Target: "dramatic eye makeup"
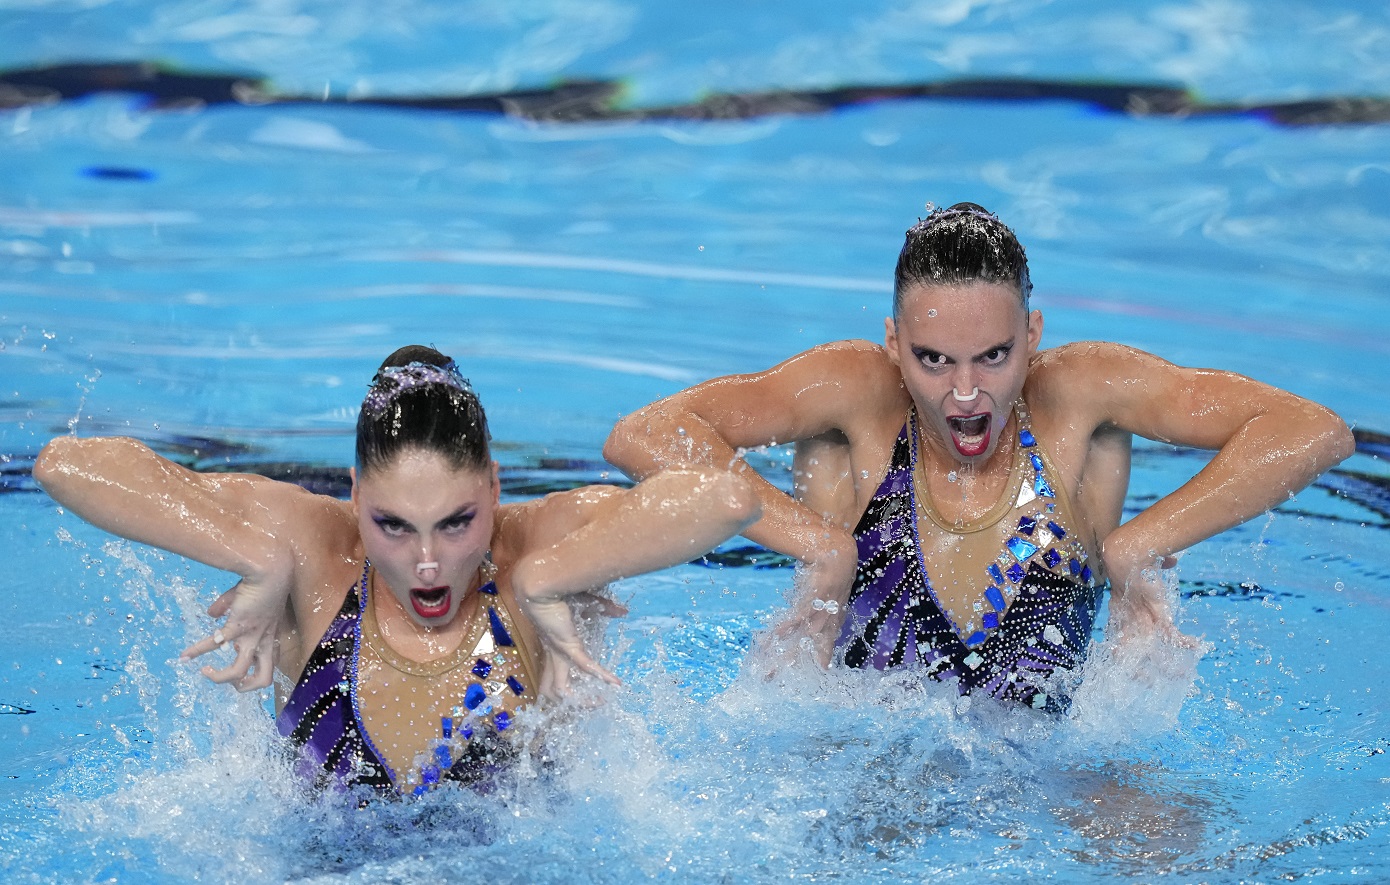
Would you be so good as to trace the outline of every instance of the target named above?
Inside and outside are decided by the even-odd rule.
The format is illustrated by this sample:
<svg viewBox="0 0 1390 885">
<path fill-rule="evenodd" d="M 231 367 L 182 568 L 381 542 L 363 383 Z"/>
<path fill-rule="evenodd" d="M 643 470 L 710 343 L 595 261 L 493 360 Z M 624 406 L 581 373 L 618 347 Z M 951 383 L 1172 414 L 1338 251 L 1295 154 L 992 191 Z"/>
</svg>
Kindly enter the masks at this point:
<svg viewBox="0 0 1390 885">
<path fill-rule="evenodd" d="M 383 533 L 389 536 L 400 536 L 409 532 L 410 528 L 407 523 L 397 517 L 386 515 L 372 516 L 373 522 L 378 526 Z"/>
</svg>

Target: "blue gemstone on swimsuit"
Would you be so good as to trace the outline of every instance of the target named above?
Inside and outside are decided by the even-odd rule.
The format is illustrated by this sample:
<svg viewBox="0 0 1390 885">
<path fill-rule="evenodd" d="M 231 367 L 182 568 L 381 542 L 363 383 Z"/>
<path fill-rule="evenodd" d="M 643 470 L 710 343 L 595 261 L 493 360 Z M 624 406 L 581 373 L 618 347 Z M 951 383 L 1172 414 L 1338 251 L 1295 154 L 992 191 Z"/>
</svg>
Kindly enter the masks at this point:
<svg viewBox="0 0 1390 885">
<path fill-rule="evenodd" d="M 479 588 L 479 592 L 491 595 L 497 595 L 497 589 L 495 583 L 491 581 L 487 582 Z"/>
<path fill-rule="evenodd" d="M 1018 531 L 1027 535 L 1032 535 L 1036 526 L 1036 521 L 1033 517 L 1026 516 L 1019 518 L 1018 527 Z"/>
<path fill-rule="evenodd" d="M 1022 581 L 1025 576 L 1025 571 L 1018 563 L 1010 564 L 1005 573 L 1012 583 L 1018 583 Z"/>
<path fill-rule="evenodd" d="M 441 718 L 441 733 L 443 738 L 447 740 L 452 737 L 453 723 L 452 717 L 446 716 Z"/>
<path fill-rule="evenodd" d="M 1074 558 L 1071 558 L 1068 563 L 1069 572 L 1074 576 L 1078 576 L 1081 571 L 1081 566 L 1078 560 Z"/>
<path fill-rule="evenodd" d="M 512 646 L 513 642 L 512 638 L 503 624 L 495 608 L 489 607 L 488 611 L 492 634 L 496 644 L 502 646 Z"/>
<path fill-rule="evenodd" d="M 491 671 L 492 667 L 491 663 L 484 659 L 478 658 L 472 669 L 472 673 L 480 679 L 486 678 Z"/>
<path fill-rule="evenodd" d="M 1025 428 L 1021 428 L 1019 432 L 1019 439 L 1022 446 L 1027 447 L 1033 447 L 1037 443 L 1030 429 Z"/>
<path fill-rule="evenodd" d="M 1039 550 L 1038 545 L 1019 537 L 1012 537 L 1007 540 L 1006 545 L 1015 558 L 1021 561 L 1026 560 Z"/>
<path fill-rule="evenodd" d="M 997 586 L 991 586 L 985 590 L 985 597 L 995 609 L 1000 612 L 1004 611 L 1007 605 L 1005 598 Z"/>
<path fill-rule="evenodd" d="M 1060 562 L 1062 558 L 1060 554 L 1054 549 L 1050 548 L 1043 554 L 1043 560 L 1048 568 L 1055 568 Z"/>
<path fill-rule="evenodd" d="M 1035 453 L 1030 453 L 1029 457 L 1033 467 L 1034 467 L 1035 471 L 1041 473 L 1044 469 L 1044 464 L 1039 454 Z"/>
<path fill-rule="evenodd" d="M 1044 476 L 1040 474 L 1035 478 L 1034 485 L 1034 490 L 1037 495 L 1043 497 L 1055 497 L 1054 492 Z"/>
<path fill-rule="evenodd" d="M 494 722 L 498 731 L 502 731 L 508 728 L 510 724 L 510 718 L 508 713 L 504 710 L 499 710 L 494 717 Z"/>
<path fill-rule="evenodd" d="M 464 698 L 464 705 L 470 710 L 474 710 L 486 700 L 486 693 L 482 686 L 476 683 L 469 685 Z"/>
<path fill-rule="evenodd" d="M 1081 576 L 1083 581 L 1089 584 L 1092 579 L 1092 572 L 1089 566 L 1082 567 Z"/>
<path fill-rule="evenodd" d="M 996 584 L 1000 584 L 1004 583 L 1004 576 L 998 563 L 991 563 L 987 571 Z"/>
<path fill-rule="evenodd" d="M 449 747 L 444 745 L 440 745 L 435 748 L 435 758 L 440 770 L 447 770 L 452 767 L 453 762 Z"/>
<path fill-rule="evenodd" d="M 438 783 L 440 778 L 440 769 L 436 766 L 431 764 L 425 766 L 422 770 L 422 779 L 425 785 L 433 785 Z"/>
<path fill-rule="evenodd" d="M 988 637 L 987 634 L 982 631 L 976 631 L 969 637 L 965 641 L 966 646 L 972 648 L 984 643 Z"/>
<path fill-rule="evenodd" d="M 471 724 L 465 724 L 460 735 L 466 740 L 470 740 L 473 735 L 473 730 Z"/>
<path fill-rule="evenodd" d="M 523 685 L 515 676 L 509 675 L 506 680 L 507 684 L 514 694 L 519 696 L 523 694 L 525 690 Z"/>
<path fill-rule="evenodd" d="M 982 619 L 983 626 L 988 629 L 996 629 L 999 625 L 999 615 L 995 612 L 988 612 L 983 614 Z"/>
<path fill-rule="evenodd" d="M 1067 535 L 1067 531 L 1054 521 L 1049 521 L 1047 524 L 1048 529 L 1059 539 L 1065 538 Z"/>
</svg>

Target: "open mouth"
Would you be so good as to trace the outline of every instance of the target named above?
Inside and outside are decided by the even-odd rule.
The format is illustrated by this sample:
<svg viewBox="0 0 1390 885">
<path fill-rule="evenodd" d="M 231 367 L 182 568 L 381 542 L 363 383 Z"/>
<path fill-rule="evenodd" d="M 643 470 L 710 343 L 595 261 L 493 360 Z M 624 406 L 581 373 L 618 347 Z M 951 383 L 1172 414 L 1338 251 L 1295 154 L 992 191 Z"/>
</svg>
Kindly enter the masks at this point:
<svg viewBox="0 0 1390 885">
<path fill-rule="evenodd" d="M 959 453 L 965 457 L 976 457 L 987 450 L 990 439 L 991 413 L 985 412 L 966 416 L 949 416 L 947 422 L 951 431 L 952 441 Z"/>
<path fill-rule="evenodd" d="M 410 592 L 410 600 L 415 611 L 421 618 L 438 618 L 447 614 L 449 607 L 449 593 L 450 587 L 446 586 L 431 588 L 413 588 Z"/>
</svg>

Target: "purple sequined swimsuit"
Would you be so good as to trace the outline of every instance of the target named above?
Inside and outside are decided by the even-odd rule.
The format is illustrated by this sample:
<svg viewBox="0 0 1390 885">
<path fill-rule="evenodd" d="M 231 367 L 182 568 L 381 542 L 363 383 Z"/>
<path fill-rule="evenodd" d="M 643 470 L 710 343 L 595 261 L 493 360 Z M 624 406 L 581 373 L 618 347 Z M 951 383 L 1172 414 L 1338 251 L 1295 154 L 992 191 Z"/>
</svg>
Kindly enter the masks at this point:
<svg viewBox="0 0 1390 885">
<path fill-rule="evenodd" d="M 372 745 L 354 706 L 356 667 L 361 640 L 360 628 L 367 594 L 355 585 L 347 594 L 340 609 L 316 647 L 277 719 L 277 730 L 298 748 L 301 775 L 321 785 L 367 786 L 391 793 L 400 788 Z M 463 754 L 438 770 L 436 778 L 472 783 L 484 778 L 506 754 L 508 745 L 480 735 L 465 745 Z M 492 637 L 497 646 L 511 647 L 514 643 L 492 606 L 488 607 Z M 472 689 L 466 702 L 471 710 L 479 705 L 472 692 L 483 692 L 481 687 Z M 495 586 L 489 581 L 479 591 L 495 595 Z M 506 727 L 504 719 L 495 726 Z"/>
<path fill-rule="evenodd" d="M 988 582 L 981 627 L 962 640 L 936 599 L 921 558 L 912 475 L 915 442 L 910 419 L 896 440 L 889 469 L 854 532 L 858 547 L 858 565 L 845 626 L 836 644 L 847 666 L 885 668 L 912 667 L 940 682 L 956 682 L 960 694 L 982 694 L 1039 708 L 1058 710 L 1066 705 L 1063 680 L 1053 678 L 1080 667 L 1089 644 L 1099 594 L 1084 549 L 1061 522 L 1052 481 L 1021 409 L 1019 439 L 1025 458 L 1018 467 L 1032 470 L 1024 478 L 1013 516 L 1018 522 L 995 559 L 983 572 Z"/>
</svg>

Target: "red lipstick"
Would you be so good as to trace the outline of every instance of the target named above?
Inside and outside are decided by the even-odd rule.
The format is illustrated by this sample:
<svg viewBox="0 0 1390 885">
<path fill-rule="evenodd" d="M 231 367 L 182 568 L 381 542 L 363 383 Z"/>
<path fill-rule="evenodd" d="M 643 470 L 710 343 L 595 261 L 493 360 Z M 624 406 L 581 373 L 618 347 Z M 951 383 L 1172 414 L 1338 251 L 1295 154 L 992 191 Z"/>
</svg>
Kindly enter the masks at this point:
<svg viewBox="0 0 1390 885">
<path fill-rule="evenodd" d="M 449 585 L 427 588 L 412 588 L 410 592 L 410 599 L 416 614 L 425 619 L 433 619 L 445 616 L 449 610 Z"/>
</svg>

